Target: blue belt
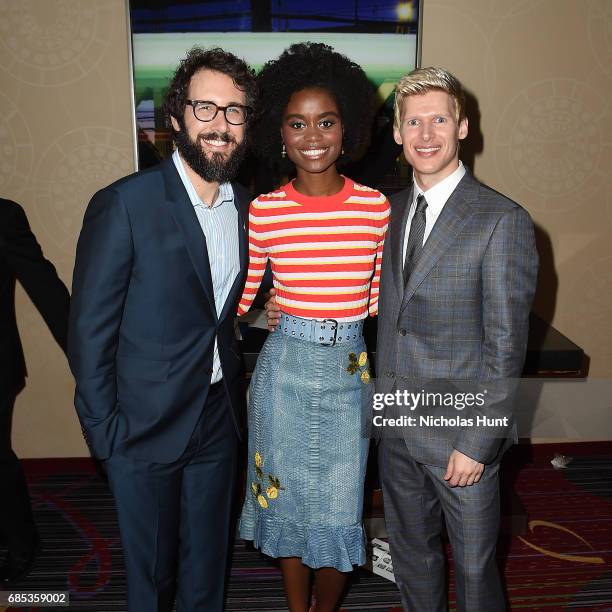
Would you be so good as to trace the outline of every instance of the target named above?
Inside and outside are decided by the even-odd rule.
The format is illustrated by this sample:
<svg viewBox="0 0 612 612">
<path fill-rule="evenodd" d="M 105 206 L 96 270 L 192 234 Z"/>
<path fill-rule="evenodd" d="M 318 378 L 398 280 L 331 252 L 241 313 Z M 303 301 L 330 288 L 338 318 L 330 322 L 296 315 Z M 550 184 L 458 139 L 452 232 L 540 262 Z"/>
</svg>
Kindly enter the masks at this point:
<svg viewBox="0 0 612 612">
<path fill-rule="evenodd" d="M 281 313 L 281 317 L 277 330 L 286 335 L 303 340 L 329 346 L 356 340 L 362 336 L 363 330 L 363 320 L 348 322 L 339 322 L 334 319 L 317 320 L 303 318 Z"/>
</svg>

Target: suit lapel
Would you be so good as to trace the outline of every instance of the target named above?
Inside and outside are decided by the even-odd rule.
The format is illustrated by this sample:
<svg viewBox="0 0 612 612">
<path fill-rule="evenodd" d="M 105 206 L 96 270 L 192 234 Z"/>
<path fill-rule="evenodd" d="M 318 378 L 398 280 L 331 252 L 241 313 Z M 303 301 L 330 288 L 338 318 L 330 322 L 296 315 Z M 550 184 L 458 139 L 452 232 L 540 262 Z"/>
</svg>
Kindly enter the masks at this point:
<svg viewBox="0 0 612 612">
<path fill-rule="evenodd" d="M 463 228 L 472 212 L 471 201 L 475 199 L 479 184 L 467 172 L 444 206 L 424 246 L 420 257 L 413 271 L 403 294 L 401 310 L 404 310 L 418 287 L 428 275 L 443 254 L 447 251 Z"/>
<path fill-rule="evenodd" d="M 250 200 L 250 195 L 241 187 L 233 183 L 232 186 L 234 193 L 234 203 L 237 209 L 238 215 L 239 249 L 240 271 L 239 277 L 247 274 L 249 260 L 248 253 L 248 215 Z"/>
<path fill-rule="evenodd" d="M 240 270 L 233 283 L 219 318 L 221 320 L 228 315 L 228 308 L 234 308 L 237 300 L 245 282 L 248 269 L 249 258 L 248 257 L 248 209 L 250 201 L 249 195 L 245 189 L 232 182 L 232 187 L 234 195 L 234 204 L 236 207 L 238 215 L 238 232 L 239 252 Z"/>
<path fill-rule="evenodd" d="M 403 247 L 406 225 L 412 199 L 413 190 L 412 187 L 391 196 L 390 201 L 392 207 L 391 216 L 390 227 L 388 232 L 391 250 L 391 255 L 392 273 L 394 284 L 400 300 L 403 298 L 404 291 L 403 274 Z"/>
<path fill-rule="evenodd" d="M 215 318 L 217 317 L 206 241 L 193 206 L 177 171 L 172 158 L 168 158 L 161 163 L 161 167 L 164 178 L 166 190 L 166 201 L 170 208 L 171 213 L 183 235 L 190 258 Z"/>
</svg>

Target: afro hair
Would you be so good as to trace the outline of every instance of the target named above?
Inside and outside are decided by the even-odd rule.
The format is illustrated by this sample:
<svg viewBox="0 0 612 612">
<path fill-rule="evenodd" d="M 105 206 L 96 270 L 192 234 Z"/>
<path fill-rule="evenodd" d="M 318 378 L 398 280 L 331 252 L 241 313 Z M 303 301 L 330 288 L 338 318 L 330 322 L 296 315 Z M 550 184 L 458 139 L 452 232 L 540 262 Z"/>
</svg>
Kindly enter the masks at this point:
<svg viewBox="0 0 612 612">
<path fill-rule="evenodd" d="M 341 115 L 344 133 L 343 142 L 344 152 L 339 160 L 339 165 L 356 159 L 363 153 L 369 141 L 373 117 L 373 86 L 360 66 L 328 45 L 317 43 L 306 42 L 292 45 L 277 58 L 266 63 L 257 77 L 259 88 L 259 113 L 254 127 L 253 144 L 256 154 L 269 164 L 287 172 L 293 167 L 293 163 L 281 155 L 282 146 L 281 129 L 283 115 L 292 95 L 306 88 L 317 87 L 328 91 L 337 102 Z"/>
</svg>

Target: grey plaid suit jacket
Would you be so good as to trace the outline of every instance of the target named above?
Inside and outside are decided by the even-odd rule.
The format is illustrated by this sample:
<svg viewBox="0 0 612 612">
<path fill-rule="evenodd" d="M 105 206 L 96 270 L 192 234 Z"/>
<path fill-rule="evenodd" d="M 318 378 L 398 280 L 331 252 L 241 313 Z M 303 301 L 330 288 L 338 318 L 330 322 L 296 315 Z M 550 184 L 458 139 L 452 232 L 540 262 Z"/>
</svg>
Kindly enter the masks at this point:
<svg viewBox="0 0 612 612">
<path fill-rule="evenodd" d="M 384 250 L 381 275 L 377 349 L 377 392 L 386 393 L 406 389 L 417 392 L 428 381 L 465 380 L 495 387 L 485 406 L 480 409 L 484 416 L 506 414 L 512 387 L 505 382 L 520 377 L 526 349 L 529 313 L 537 281 L 538 260 L 531 217 L 522 207 L 476 180 L 467 172 L 445 205 L 427 240 L 406 287 L 403 282 L 403 240 L 412 188 L 390 197 L 391 217 Z M 406 427 L 402 430 L 409 452 L 418 462 L 445 467 L 453 448 L 484 464 L 497 461 L 505 447 L 516 437 L 514 421 L 510 419 L 507 427 L 487 427 L 443 428 Z"/>
</svg>

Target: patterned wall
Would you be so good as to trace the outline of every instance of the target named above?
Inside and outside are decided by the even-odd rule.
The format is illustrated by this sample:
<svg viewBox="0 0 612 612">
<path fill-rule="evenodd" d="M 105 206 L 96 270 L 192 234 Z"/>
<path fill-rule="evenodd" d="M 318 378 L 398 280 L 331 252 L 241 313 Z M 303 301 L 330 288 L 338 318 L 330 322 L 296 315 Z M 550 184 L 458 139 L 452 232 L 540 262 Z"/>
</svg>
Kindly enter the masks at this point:
<svg viewBox="0 0 612 612">
<path fill-rule="evenodd" d="M 470 139 L 464 150 L 472 155 L 476 176 L 525 205 L 538 225 L 538 240 L 543 264 L 535 309 L 588 352 L 592 377 L 612 377 L 612 183 L 609 178 L 612 167 L 612 2 L 608 0 L 424 0 L 423 65 L 441 64 L 457 74 L 475 97 Z M 70 285 L 75 245 L 86 203 L 96 190 L 133 170 L 126 0 L 0 0 L 0 195 L 22 202 L 46 255 L 55 263 L 63 280 Z M 22 457 L 84 455 L 85 449 L 72 406 L 73 385 L 65 361 L 29 300 L 20 292 L 18 296 L 19 320 L 30 374 L 28 386 L 17 401 L 14 428 L 15 447 Z"/>
<path fill-rule="evenodd" d="M 477 132 L 474 172 L 482 180 L 522 204 L 530 211 L 537 225 L 538 243 L 542 263 L 535 310 L 586 351 L 590 359 L 590 377 L 612 377 L 612 180 L 612 1 L 604 0 L 425 0 L 422 65 L 443 65 L 456 74 L 477 99 L 480 120 L 470 127 Z"/>
<path fill-rule="evenodd" d="M 21 202 L 47 257 L 55 264 L 62 279 L 70 287 L 76 242 L 86 204 L 97 189 L 134 170 L 133 155 L 126 1 L 119 0 L 0 0 L 0 195 Z M 19 396 L 15 410 L 13 431 L 16 450 L 22 457 L 86 455 L 72 401 L 73 382 L 61 350 L 55 344 L 42 319 L 25 294 L 20 289 L 17 297 L 19 322 L 29 373 L 27 388 Z"/>
</svg>

